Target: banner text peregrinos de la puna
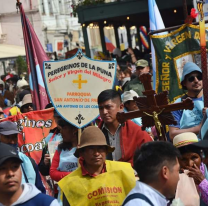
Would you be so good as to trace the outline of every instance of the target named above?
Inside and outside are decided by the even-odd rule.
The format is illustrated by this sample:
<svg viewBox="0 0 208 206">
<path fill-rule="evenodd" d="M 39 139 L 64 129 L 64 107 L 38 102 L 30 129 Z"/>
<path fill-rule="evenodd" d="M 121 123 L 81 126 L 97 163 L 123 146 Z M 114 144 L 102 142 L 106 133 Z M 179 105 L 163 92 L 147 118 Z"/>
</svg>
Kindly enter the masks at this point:
<svg viewBox="0 0 208 206">
<path fill-rule="evenodd" d="M 99 114 L 98 106 L 97 102 L 97 98 L 101 91 L 112 88 L 113 87 L 116 71 L 116 61 L 103 61 L 93 60 L 87 57 L 83 54 L 81 50 L 78 50 L 77 54 L 70 59 L 62 61 L 56 61 L 44 62 L 44 71 L 47 88 L 51 101 L 58 112 L 62 117 L 67 120 L 72 124 L 79 128 L 81 128 L 93 121 Z"/>
</svg>

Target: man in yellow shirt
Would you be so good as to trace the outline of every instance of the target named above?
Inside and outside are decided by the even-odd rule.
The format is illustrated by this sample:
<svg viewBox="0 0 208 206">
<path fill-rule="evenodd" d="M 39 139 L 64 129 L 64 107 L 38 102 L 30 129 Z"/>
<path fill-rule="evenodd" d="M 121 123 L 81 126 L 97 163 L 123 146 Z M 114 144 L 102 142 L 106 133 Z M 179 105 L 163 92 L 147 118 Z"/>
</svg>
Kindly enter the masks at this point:
<svg viewBox="0 0 208 206">
<path fill-rule="evenodd" d="M 74 155 L 80 158 L 80 163 L 81 167 L 76 170 L 62 179 L 58 184 L 62 192 L 63 206 L 85 206 L 110 204 L 121 205 L 124 199 L 130 190 L 134 187 L 136 182 L 133 169 L 129 163 L 120 162 L 112 161 L 107 161 L 106 158 L 107 153 L 113 152 L 115 148 L 107 145 L 105 137 L 101 130 L 99 128 L 92 126 L 85 128 L 82 134 L 80 143 L 76 150 Z"/>
</svg>

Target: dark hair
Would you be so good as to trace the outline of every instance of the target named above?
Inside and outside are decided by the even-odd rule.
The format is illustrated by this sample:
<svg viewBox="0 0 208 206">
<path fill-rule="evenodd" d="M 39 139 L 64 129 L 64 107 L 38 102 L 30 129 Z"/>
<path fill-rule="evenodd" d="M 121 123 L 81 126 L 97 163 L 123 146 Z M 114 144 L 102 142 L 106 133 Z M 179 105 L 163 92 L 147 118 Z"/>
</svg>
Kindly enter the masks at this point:
<svg viewBox="0 0 208 206">
<path fill-rule="evenodd" d="M 128 68 L 123 71 L 123 72 L 125 75 L 126 77 L 127 73 L 131 78 L 132 73 L 130 69 L 129 70 Z"/>
<path fill-rule="evenodd" d="M 143 144 L 141 148 L 135 152 L 134 159 L 134 168 L 138 174 L 138 176 L 142 182 L 149 183 L 149 182 L 153 182 L 158 180 L 158 175 L 162 167 L 165 165 L 171 170 L 172 168 L 176 163 L 176 157 L 180 157 L 180 153 L 178 149 L 168 142 L 158 141 L 160 142 L 150 142 Z"/>
<path fill-rule="evenodd" d="M 178 150 L 180 151 L 181 155 L 184 155 L 186 153 L 197 153 L 201 158 L 202 160 L 202 148 L 192 145 L 186 145 L 188 146 L 179 147 Z"/>
<path fill-rule="evenodd" d="M 120 100 L 121 103 L 121 97 L 120 93 L 112 89 L 107 89 L 109 90 L 105 90 L 100 93 L 98 97 L 98 104 L 102 103 L 109 100 L 113 100 L 117 98 Z"/>
<path fill-rule="evenodd" d="M 58 151 L 61 152 L 59 151 L 64 150 L 72 148 L 72 144 L 71 143 L 67 143 L 62 141 L 58 146 Z M 73 128 L 77 128 L 76 127 L 68 122 L 61 118 L 62 119 L 59 119 L 57 123 L 60 127 L 64 127 L 65 126 L 69 127 L 73 129 Z"/>
<path fill-rule="evenodd" d="M 53 107 L 52 103 L 50 103 L 46 105 L 45 108 L 45 109 L 52 108 Z"/>
</svg>

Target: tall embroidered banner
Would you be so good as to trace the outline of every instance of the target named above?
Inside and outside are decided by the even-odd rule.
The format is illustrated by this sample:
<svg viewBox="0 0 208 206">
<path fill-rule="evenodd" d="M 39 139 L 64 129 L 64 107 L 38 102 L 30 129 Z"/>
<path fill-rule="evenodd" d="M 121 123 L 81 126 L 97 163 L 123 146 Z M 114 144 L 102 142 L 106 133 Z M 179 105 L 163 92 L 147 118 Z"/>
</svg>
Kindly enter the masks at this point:
<svg viewBox="0 0 208 206">
<path fill-rule="evenodd" d="M 50 129 L 52 129 L 56 126 L 53 115 L 54 114 L 53 110 L 55 109 L 51 108 L 50 109 L 44 110 L 34 111 L 27 113 L 21 114 L 23 113 L 18 113 L 17 115 L 11 116 L 5 119 L 2 120 L 5 121 L 11 121 L 16 123 L 19 131 L 20 133 L 18 136 L 18 143 L 19 151 L 34 159 L 38 165 L 42 155 L 42 149 L 44 148 L 45 144 L 44 137 L 46 137 L 49 133 Z"/>
<path fill-rule="evenodd" d="M 30 22 L 26 16 L 22 5 L 21 3 L 17 3 L 20 9 L 22 25 L 25 47 L 27 63 L 28 67 L 29 79 L 30 86 L 32 97 L 33 104 L 36 110 L 44 109 L 47 104 L 49 103 L 49 99 L 47 94 L 46 92 L 45 85 L 43 79 L 43 61 L 45 61 L 49 60 L 49 59 L 44 50 L 32 26 Z"/>
<path fill-rule="evenodd" d="M 104 61 L 94 60 L 87 57 L 82 53 L 82 50 L 78 50 L 77 54 L 70 59 L 62 61 L 50 61 L 44 62 L 45 81 L 47 88 L 51 101 L 58 112 L 62 118 L 70 122 L 70 123 L 78 128 L 82 128 L 91 122 L 99 116 L 99 111 L 97 102 L 97 98 L 100 93 L 104 90 L 113 88 L 116 71 L 116 61 Z"/>
<path fill-rule="evenodd" d="M 185 92 L 182 89 L 180 82 L 182 76 L 183 68 L 184 64 L 189 61 L 194 62 L 201 68 L 200 42 L 200 37 L 199 26 L 189 25 L 183 25 L 183 26 L 171 33 L 166 35 L 153 35 L 151 36 L 154 46 L 156 53 L 157 61 L 157 65 L 156 67 L 157 71 L 156 88 L 157 92 L 168 90 L 169 92 L 169 97 L 170 103 L 174 101 Z M 206 37 L 208 33 L 206 30 Z"/>
</svg>

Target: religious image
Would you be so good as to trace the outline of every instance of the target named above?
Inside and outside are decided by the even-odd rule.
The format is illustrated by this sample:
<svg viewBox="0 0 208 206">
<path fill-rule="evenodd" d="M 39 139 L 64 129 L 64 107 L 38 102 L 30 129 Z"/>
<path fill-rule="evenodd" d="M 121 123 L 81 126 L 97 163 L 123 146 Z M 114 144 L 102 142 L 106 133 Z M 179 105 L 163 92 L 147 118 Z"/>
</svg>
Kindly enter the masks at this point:
<svg viewBox="0 0 208 206">
<path fill-rule="evenodd" d="M 201 69 L 201 55 L 199 52 L 198 54 L 194 54 L 194 61 Z M 208 58 L 208 53 L 207 55 L 207 60 Z M 208 67 L 208 63 L 207 61 L 207 65 Z"/>
<path fill-rule="evenodd" d="M 182 54 L 182 57 L 177 59 L 177 56 L 175 59 L 177 60 L 175 60 L 177 67 L 176 66 L 178 74 L 180 79 L 181 79 L 183 71 L 183 69 L 184 65 L 188 62 L 193 62 L 193 58 L 192 54 L 190 54 L 183 56 Z"/>
</svg>

